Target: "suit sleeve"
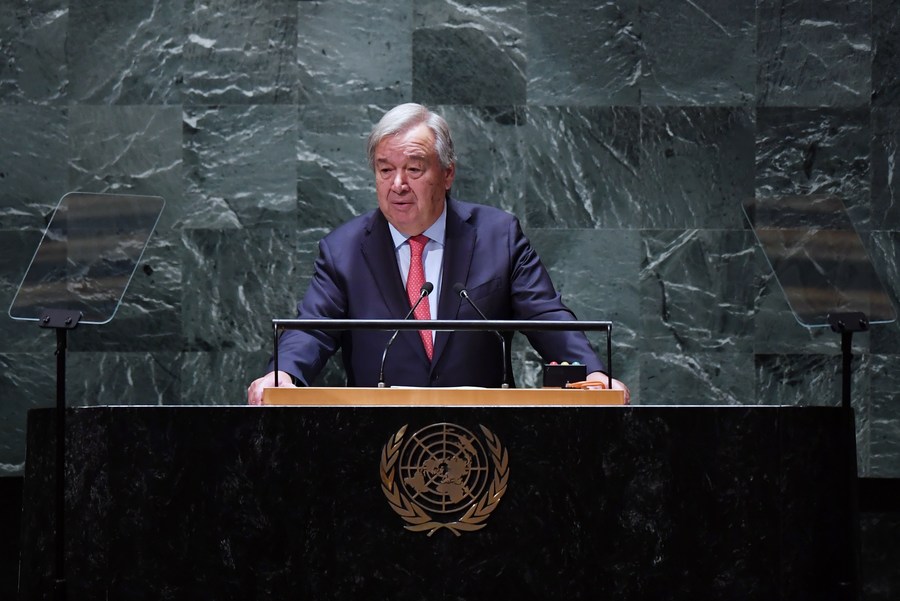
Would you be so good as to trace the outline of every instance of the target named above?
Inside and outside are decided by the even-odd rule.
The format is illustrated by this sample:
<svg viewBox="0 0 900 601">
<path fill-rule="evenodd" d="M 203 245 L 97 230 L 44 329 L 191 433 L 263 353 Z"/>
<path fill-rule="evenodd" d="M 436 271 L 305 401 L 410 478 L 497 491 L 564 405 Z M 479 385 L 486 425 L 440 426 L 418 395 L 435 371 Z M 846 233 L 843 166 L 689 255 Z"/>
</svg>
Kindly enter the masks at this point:
<svg viewBox="0 0 900 601">
<path fill-rule="evenodd" d="M 279 369 L 291 374 L 299 383 L 309 386 L 339 346 L 339 331 L 304 331 L 288 330 L 283 333 L 278 343 L 279 361 Z M 297 304 L 297 319 L 343 319 L 347 313 L 346 287 L 334 264 L 329 246 L 326 238 L 319 242 L 319 253 L 315 262 L 314 273 L 303 299 Z M 269 362 L 269 372 L 273 367 L 274 361 Z"/>
<path fill-rule="evenodd" d="M 560 295 L 554 287 L 548 272 L 523 232 L 517 219 L 513 219 L 509 226 L 510 256 L 511 269 L 510 282 L 513 319 L 526 320 L 543 320 L 576 321 L 576 316 L 563 302 Z M 561 332 L 524 332 L 528 339 L 544 361 L 578 361 L 587 366 L 587 372 L 604 371 L 604 366 L 582 331 L 573 330 Z"/>
</svg>

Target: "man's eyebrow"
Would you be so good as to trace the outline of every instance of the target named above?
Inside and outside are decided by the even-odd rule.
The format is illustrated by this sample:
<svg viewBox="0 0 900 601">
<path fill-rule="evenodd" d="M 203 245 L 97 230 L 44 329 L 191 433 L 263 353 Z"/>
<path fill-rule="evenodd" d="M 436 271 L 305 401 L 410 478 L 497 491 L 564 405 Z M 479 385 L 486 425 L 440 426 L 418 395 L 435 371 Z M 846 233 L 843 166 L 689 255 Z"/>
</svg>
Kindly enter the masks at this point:
<svg viewBox="0 0 900 601">
<path fill-rule="evenodd" d="M 420 152 L 415 152 L 408 154 L 404 155 L 406 160 L 415 161 L 427 161 L 427 154 Z M 392 162 L 391 160 L 385 157 L 375 157 L 375 163 L 378 164 L 384 163 L 391 164 Z"/>
</svg>

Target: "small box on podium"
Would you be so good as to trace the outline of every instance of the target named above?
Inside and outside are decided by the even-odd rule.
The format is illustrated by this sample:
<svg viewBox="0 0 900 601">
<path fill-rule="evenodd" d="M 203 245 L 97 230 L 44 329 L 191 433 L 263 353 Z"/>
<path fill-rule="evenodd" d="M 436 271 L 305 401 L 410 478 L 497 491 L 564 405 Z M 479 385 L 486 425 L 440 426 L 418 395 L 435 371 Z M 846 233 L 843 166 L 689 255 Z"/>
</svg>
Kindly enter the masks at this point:
<svg viewBox="0 0 900 601">
<path fill-rule="evenodd" d="M 543 366 L 543 388 L 564 388 L 569 382 L 580 382 L 585 380 L 587 375 L 586 370 L 586 366 L 581 364 L 570 364 L 566 362 L 559 364 L 552 362 Z"/>
</svg>

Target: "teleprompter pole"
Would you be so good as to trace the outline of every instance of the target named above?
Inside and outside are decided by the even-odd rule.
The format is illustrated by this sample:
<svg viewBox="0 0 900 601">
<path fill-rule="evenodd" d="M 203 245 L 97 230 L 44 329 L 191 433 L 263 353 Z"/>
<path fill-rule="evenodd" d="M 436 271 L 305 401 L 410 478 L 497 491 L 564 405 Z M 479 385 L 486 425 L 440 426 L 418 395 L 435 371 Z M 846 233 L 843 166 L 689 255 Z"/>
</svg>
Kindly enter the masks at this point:
<svg viewBox="0 0 900 601">
<path fill-rule="evenodd" d="M 47 310 L 42 315 L 39 321 L 40 328 L 55 329 L 56 335 L 56 424 L 55 534 L 54 597 L 57 601 L 66 601 L 65 553 L 65 470 L 66 447 L 65 445 L 66 375 L 67 331 L 76 328 L 82 316 L 82 312 L 70 310 Z"/>
<path fill-rule="evenodd" d="M 869 327 L 869 322 L 865 314 L 861 312 L 828 314 L 828 322 L 833 332 L 841 334 L 842 367 L 841 382 L 841 401 L 847 426 L 846 439 L 846 458 L 849 481 L 850 529 L 852 540 L 851 560 L 854 564 L 849 567 L 845 587 L 847 599 L 859 599 L 861 582 L 859 509 L 855 419 L 851 399 L 852 365 L 852 341 L 853 333 L 867 331 Z"/>
</svg>

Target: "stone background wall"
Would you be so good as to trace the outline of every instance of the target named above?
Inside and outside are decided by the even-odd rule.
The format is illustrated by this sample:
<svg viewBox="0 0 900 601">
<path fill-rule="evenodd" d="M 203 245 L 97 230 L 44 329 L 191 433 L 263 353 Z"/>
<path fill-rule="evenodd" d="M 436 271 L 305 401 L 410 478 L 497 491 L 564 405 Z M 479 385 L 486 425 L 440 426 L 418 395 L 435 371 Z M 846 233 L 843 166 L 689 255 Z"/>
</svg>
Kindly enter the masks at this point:
<svg viewBox="0 0 900 601">
<path fill-rule="evenodd" d="M 8 307 L 57 200 L 69 190 L 163 195 L 169 204 L 115 321 L 104 327 L 81 326 L 70 335 L 69 404 L 243 404 L 246 385 L 261 373 L 271 348 L 269 318 L 291 316 L 311 272 L 316 241 L 333 226 L 375 205 L 373 180 L 364 163 L 364 136 L 383 112 L 401 101 L 421 101 L 445 115 L 454 131 L 460 157 L 455 195 L 502 207 L 518 214 L 566 300 L 582 318 L 614 320 L 614 365 L 639 404 L 839 404 L 839 337 L 798 325 L 741 210 L 742 201 L 755 197 L 835 194 L 844 202 L 896 307 L 900 296 L 900 59 L 900 18 L 894 0 L 644 1 L 516 0 L 470 3 L 447 0 L 206 0 L 5 0 L 0 19 L 0 306 Z M 900 327 L 893 323 L 854 338 L 858 360 L 854 387 L 860 475 L 900 477 Z M 54 403 L 54 337 L 50 331 L 0 318 L 0 475 L 19 474 L 23 469 L 26 411 Z M 536 356 L 520 340 L 516 349 L 519 384 L 536 382 Z M 321 381 L 339 383 L 339 372 L 331 367 Z"/>
</svg>

